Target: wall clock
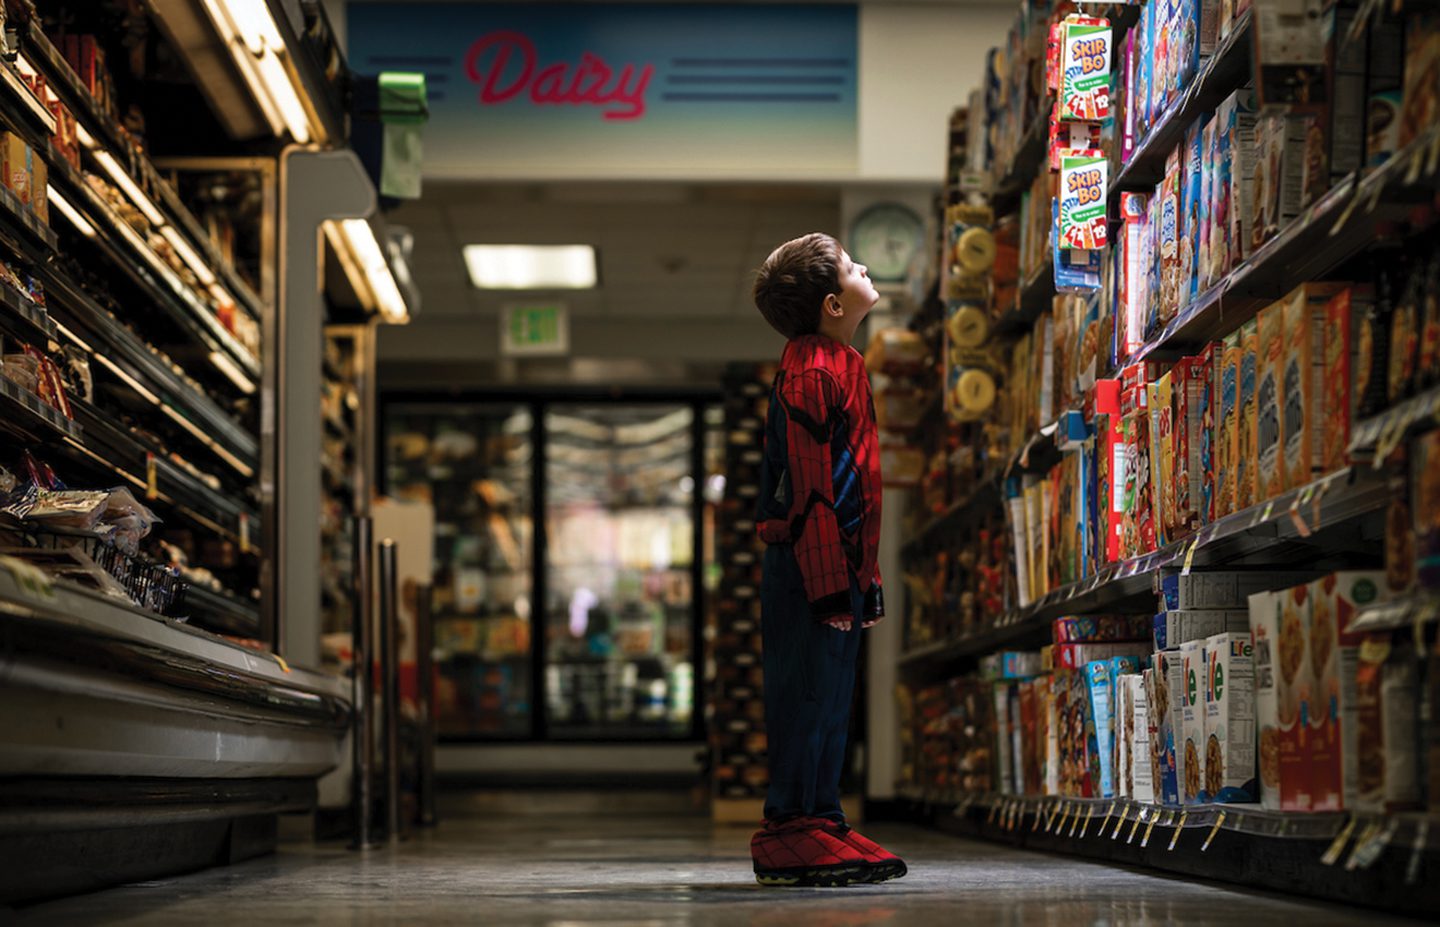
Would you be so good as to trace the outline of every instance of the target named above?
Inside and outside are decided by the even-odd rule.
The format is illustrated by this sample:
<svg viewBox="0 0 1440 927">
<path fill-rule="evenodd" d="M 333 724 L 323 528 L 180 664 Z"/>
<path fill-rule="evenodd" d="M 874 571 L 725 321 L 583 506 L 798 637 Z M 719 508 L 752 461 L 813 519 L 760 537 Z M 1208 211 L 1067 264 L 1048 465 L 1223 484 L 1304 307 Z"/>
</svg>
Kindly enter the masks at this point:
<svg viewBox="0 0 1440 927">
<path fill-rule="evenodd" d="M 923 246 L 924 236 L 924 224 L 920 216 L 902 203 L 882 202 L 868 207 L 854 221 L 851 228 L 849 251 L 854 260 L 867 266 L 870 278 L 877 282 L 901 282 L 905 280 L 913 260 Z"/>
</svg>

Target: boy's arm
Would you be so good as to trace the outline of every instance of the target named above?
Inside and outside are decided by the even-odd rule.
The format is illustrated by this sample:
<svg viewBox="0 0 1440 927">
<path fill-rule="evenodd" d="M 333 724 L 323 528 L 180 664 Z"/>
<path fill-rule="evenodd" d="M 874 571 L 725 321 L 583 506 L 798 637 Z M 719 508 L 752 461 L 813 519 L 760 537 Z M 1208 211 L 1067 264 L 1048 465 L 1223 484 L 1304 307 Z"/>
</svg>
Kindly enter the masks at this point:
<svg viewBox="0 0 1440 927">
<path fill-rule="evenodd" d="M 851 613 L 849 567 L 834 510 L 834 478 L 830 444 L 834 426 L 832 418 L 840 400 L 837 382 L 827 371 L 811 369 L 787 377 L 778 395 L 786 413 L 786 446 L 791 486 L 790 517 L 792 542 L 813 618 L 820 620 Z"/>
</svg>

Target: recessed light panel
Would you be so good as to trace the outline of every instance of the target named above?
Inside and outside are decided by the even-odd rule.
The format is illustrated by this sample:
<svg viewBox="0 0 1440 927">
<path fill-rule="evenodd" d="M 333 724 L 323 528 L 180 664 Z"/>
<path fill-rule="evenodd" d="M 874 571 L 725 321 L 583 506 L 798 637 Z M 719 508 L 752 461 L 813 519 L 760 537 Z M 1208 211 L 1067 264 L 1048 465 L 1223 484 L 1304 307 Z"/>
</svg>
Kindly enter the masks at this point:
<svg viewBox="0 0 1440 927">
<path fill-rule="evenodd" d="M 592 289 L 598 284 L 594 247 L 587 245 L 505 245 L 471 244 L 462 249 L 472 284 L 479 289 L 510 290 Z"/>
</svg>

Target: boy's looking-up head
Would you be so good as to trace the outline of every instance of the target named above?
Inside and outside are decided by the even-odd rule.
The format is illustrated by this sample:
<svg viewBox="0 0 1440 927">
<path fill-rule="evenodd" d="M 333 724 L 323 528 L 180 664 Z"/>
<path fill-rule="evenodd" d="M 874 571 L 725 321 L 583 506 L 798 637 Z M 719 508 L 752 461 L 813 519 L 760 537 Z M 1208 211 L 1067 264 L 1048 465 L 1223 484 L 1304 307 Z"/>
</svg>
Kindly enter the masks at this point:
<svg viewBox="0 0 1440 927">
<path fill-rule="evenodd" d="M 772 327 L 787 339 L 818 333 L 825 296 L 840 293 L 839 273 L 842 251 L 839 241 L 826 234 L 814 232 L 782 244 L 771 253 L 759 270 L 754 287 L 754 301 L 761 314 Z"/>
</svg>

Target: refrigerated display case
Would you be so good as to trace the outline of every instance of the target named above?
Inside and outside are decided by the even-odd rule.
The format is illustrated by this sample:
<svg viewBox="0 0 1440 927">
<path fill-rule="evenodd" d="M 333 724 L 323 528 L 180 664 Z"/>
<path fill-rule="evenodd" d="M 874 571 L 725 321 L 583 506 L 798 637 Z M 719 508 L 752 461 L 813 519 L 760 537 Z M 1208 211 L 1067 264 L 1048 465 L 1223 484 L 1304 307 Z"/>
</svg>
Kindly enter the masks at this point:
<svg viewBox="0 0 1440 927">
<path fill-rule="evenodd" d="M 648 396 L 632 400 L 575 396 L 457 398 L 395 395 L 384 399 L 386 490 L 395 497 L 432 501 L 437 513 L 434 601 L 438 732 L 442 740 L 652 741 L 697 739 L 704 720 L 697 714 L 697 678 L 703 652 L 702 616 L 706 533 L 705 501 L 720 491 L 705 454 L 708 398 Z"/>
</svg>

